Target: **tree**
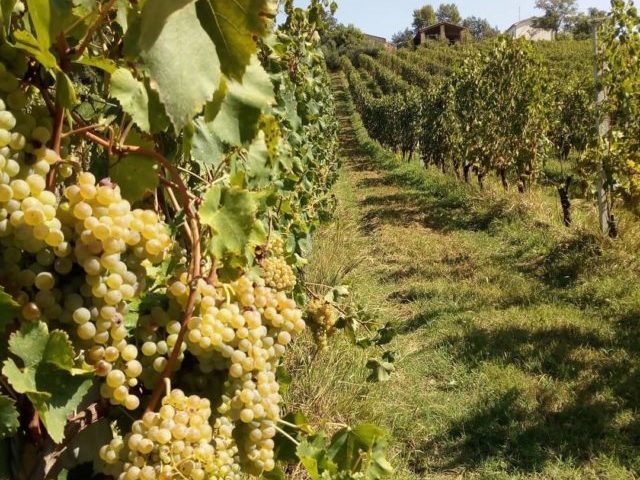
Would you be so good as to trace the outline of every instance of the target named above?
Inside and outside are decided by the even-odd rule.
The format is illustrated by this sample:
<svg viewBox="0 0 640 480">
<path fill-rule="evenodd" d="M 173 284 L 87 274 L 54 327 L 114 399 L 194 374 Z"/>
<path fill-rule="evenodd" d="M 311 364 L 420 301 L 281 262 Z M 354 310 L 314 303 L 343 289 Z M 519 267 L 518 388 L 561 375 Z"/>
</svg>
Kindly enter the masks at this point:
<svg viewBox="0 0 640 480">
<path fill-rule="evenodd" d="M 437 22 L 436 13 L 434 9 L 431 5 L 426 5 L 418 9 L 413 11 L 413 26 L 415 31 L 419 30 L 433 24 Z"/>
<path fill-rule="evenodd" d="M 439 6 L 436 15 L 438 22 L 447 22 L 457 24 L 459 24 L 462 20 L 458 7 L 455 3 L 444 3 Z"/>
<path fill-rule="evenodd" d="M 596 8 L 589 8 L 587 13 L 581 13 L 568 21 L 567 29 L 568 29 L 575 39 L 588 39 L 591 35 L 592 27 L 594 20 L 606 17 L 607 12 Z"/>
<path fill-rule="evenodd" d="M 402 30 L 396 33 L 392 36 L 391 43 L 397 46 L 404 46 L 411 43 L 414 37 L 414 33 L 411 29 L 407 28 L 404 30 Z"/>
<path fill-rule="evenodd" d="M 547 28 L 555 31 L 556 33 L 560 31 L 561 27 L 567 24 L 571 17 L 577 13 L 576 0 L 536 0 L 535 7 L 545 12 L 544 16 L 539 19 L 536 23 L 536 26 L 543 28 Z"/>
<path fill-rule="evenodd" d="M 472 36 L 476 40 L 483 40 L 488 38 L 492 38 L 496 37 L 499 33 L 498 27 L 492 27 L 490 23 L 485 19 L 480 18 L 478 17 L 472 16 L 465 19 L 462 24 L 469 30 Z"/>
</svg>

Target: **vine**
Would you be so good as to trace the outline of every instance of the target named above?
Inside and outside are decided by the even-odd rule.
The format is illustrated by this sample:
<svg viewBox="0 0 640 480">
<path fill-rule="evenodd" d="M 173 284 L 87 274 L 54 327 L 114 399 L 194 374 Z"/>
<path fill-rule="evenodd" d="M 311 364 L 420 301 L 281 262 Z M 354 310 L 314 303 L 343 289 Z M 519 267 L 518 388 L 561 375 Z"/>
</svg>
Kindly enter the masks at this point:
<svg viewBox="0 0 640 480">
<path fill-rule="evenodd" d="M 332 3 L 316 0 L 305 10 L 285 1 L 286 23 L 275 29 L 278 3 L 270 0 L 98 2 L 29 0 L 1 4 L 0 85 L 0 334 L 3 359 L 0 393 L 0 475 L 4 478 L 87 478 L 97 474 L 125 480 L 283 478 L 288 463 L 302 463 L 311 479 L 383 478 L 393 472 L 385 457 L 384 432 L 371 425 L 344 428 L 329 439 L 299 419 L 289 422 L 282 396 L 281 361 L 293 339 L 305 331 L 306 286 L 296 278 L 302 271 L 313 231 L 332 209 L 331 187 L 337 175 L 337 122 L 318 32 Z"/>
</svg>

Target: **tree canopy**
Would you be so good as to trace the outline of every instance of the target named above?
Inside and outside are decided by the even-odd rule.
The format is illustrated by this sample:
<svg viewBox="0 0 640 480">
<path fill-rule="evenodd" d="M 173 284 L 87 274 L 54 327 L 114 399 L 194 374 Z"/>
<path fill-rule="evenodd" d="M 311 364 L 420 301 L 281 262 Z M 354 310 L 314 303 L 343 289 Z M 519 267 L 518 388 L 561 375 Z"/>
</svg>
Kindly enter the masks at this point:
<svg viewBox="0 0 640 480">
<path fill-rule="evenodd" d="M 478 17 L 472 16 L 467 18 L 463 21 L 462 25 L 468 29 L 475 40 L 482 40 L 496 37 L 499 33 L 498 27 L 493 27 L 487 20 Z"/>
<path fill-rule="evenodd" d="M 413 22 L 412 24 L 415 31 L 419 30 L 433 24 L 437 22 L 436 12 L 434 8 L 430 5 L 425 5 L 418 9 L 414 10 L 413 15 Z"/>
<path fill-rule="evenodd" d="M 458 8 L 455 3 L 442 3 L 439 7 L 436 13 L 436 17 L 439 22 L 448 22 L 457 24 L 461 23 L 462 19 Z"/>
<path fill-rule="evenodd" d="M 535 7 L 545 12 L 543 17 L 537 20 L 537 26 L 554 30 L 555 32 L 559 32 L 562 27 L 566 25 L 577 12 L 576 0 L 536 0 Z"/>
</svg>

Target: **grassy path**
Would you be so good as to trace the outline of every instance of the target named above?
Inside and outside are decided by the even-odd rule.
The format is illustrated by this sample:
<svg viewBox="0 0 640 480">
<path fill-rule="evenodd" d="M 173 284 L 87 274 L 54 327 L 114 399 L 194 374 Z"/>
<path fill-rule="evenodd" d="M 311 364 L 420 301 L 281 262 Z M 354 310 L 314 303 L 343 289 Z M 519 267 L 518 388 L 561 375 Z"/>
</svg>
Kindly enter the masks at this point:
<svg viewBox="0 0 640 480">
<path fill-rule="evenodd" d="M 625 253 L 629 245 L 610 246 L 585 230 L 566 230 L 549 219 L 554 213 L 528 206 L 526 201 L 490 192 L 481 193 L 435 171 L 399 162 L 367 140 L 357 118 L 352 117 L 340 77 L 335 77 L 345 169 L 335 191 L 339 203 L 335 222 L 318 234 L 309 277 L 318 282 L 349 281 L 357 295 L 381 318 L 392 321 L 399 333 L 392 347 L 397 353 L 397 371 L 388 384 L 367 384 L 362 354 L 338 338 L 329 353 L 312 363 L 301 354 L 294 367 L 303 379 L 292 387 L 291 398 L 313 418 L 331 418 L 335 422 L 375 421 L 390 430 L 399 479 L 446 479 L 469 478 L 506 479 L 635 479 L 640 472 L 640 360 L 640 317 L 639 268 L 636 256 Z"/>
</svg>

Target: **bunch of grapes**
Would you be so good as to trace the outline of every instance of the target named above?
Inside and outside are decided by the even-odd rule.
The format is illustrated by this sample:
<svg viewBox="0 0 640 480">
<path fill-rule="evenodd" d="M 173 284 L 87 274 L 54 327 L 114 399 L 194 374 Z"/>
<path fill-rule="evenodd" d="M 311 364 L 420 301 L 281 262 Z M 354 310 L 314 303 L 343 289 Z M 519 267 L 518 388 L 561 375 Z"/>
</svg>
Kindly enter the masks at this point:
<svg viewBox="0 0 640 480">
<path fill-rule="evenodd" d="M 291 291 L 295 288 L 296 282 L 296 276 L 294 271 L 292 268 L 283 257 L 270 257 L 262 260 L 261 265 L 263 272 L 265 283 L 267 286 L 280 291 Z"/>
<path fill-rule="evenodd" d="M 106 470 L 120 480 L 175 480 L 179 479 L 196 480 L 240 480 L 240 468 L 237 459 L 238 450 L 232 435 L 233 427 L 223 419 L 211 424 L 210 419 L 212 412 L 210 401 L 195 395 L 187 396 L 182 390 L 174 389 L 164 397 L 159 412 L 146 412 L 141 420 L 135 421 L 126 437 L 118 436 L 99 450 L 100 458 L 109 466 Z"/>
<path fill-rule="evenodd" d="M 84 172 L 78 175 L 77 183 L 67 187 L 64 192 L 65 199 L 59 206 L 58 217 L 72 238 L 74 262 L 81 266 L 84 274 L 84 283 L 79 290 L 85 301 L 69 305 L 73 310 L 68 311 L 70 318 L 76 325 L 77 336 L 88 348 L 86 360 L 95 367 L 96 374 L 107 379 L 101 388 L 102 395 L 114 404 L 120 404 L 129 409 L 135 409 L 139 404 L 138 398 L 129 392 L 131 387 L 136 387 L 143 369 L 138 357 L 138 348 L 127 340 L 128 332 L 123 322 L 124 316 L 128 313 L 129 303 L 144 289 L 145 263 L 154 264 L 162 261 L 164 252 L 172 247 L 172 242 L 166 227 L 153 210 L 133 210 L 128 201 L 122 198 L 119 187 L 106 180 L 98 184 L 92 173 Z"/>
<path fill-rule="evenodd" d="M 252 280 L 246 275 L 228 284 L 213 285 L 202 279 L 196 282 L 196 306 L 194 314 L 188 323 L 185 344 L 187 352 L 198 359 L 198 367 L 204 373 L 222 372 L 227 379 L 224 385 L 223 403 L 219 408 L 219 421 L 231 426 L 239 425 L 241 433 L 235 438 L 243 438 L 239 447 L 241 461 L 246 470 L 258 473 L 272 470 L 275 466 L 273 455 L 275 426 L 280 417 L 280 404 L 282 400 L 275 374 L 279 360 L 284 355 L 286 347 L 305 327 L 301 311 L 293 300 L 284 292 L 267 287 L 261 279 Z M 157 325 L 166 325 L 166 345 L 171 352 L 181 325 L 168 319 L 174 318 L 178 311 L 185 308 L 191 292 L 186 282 L 186 274 L 182 274 L 168 287 L 169 305 L 165 312 L 156 311 Z M 158 358 L 164 358 L 157 340 L 149 340 L 142 346 L 144 354 L 153 358 L 154 367 Z M 155 333 L 156 339 L 162 337 L 163 333 Z"/>
<path fill-rule="evenodd" d="M 122 198 L 119 187 L 106 180 L 98 184 L 92 174 L 85 172 L 77 175 L 77 182 L 66 187 L 62 198 L 47 188 L 47 177 L 53 165 L 60 163 L 60 157 L 46 145 L 51 140 L 51 119 L 39 105 L 32 105 L 13 74 L 0 63 L 0 159 L 0 244 L 2 251 L 0 262 L 0 283 L 21 305 L 21 320 L 53 322 L 72 327 L 87 363 L 94 367 L 97 375 L 106 378 L 100 390 L 105 397 L 132 410 L 139 406 L 139 398 L 130 392 L 130 388 L 137 386 L 142 370 L 137 347 L 127 341 L 128 331 L 123 322 L 130 303 L 144 287 L 145 263 L 159 263 L 172 244 L 166 228 L 155 212 L 148 210 L 132 210 L 130 204 Z"/>
<path fill-rule="evenodd" d="M 338 315 L 334 307 L 328 302 L 322 299 L 316 298 L 311 300 L 307 307 L 307 317 L 317 345 L 319 349 L 325 351 L 328 347 L 328 339 L 334 332 L 336 323 L 338 319 Z"/>
</svg>

